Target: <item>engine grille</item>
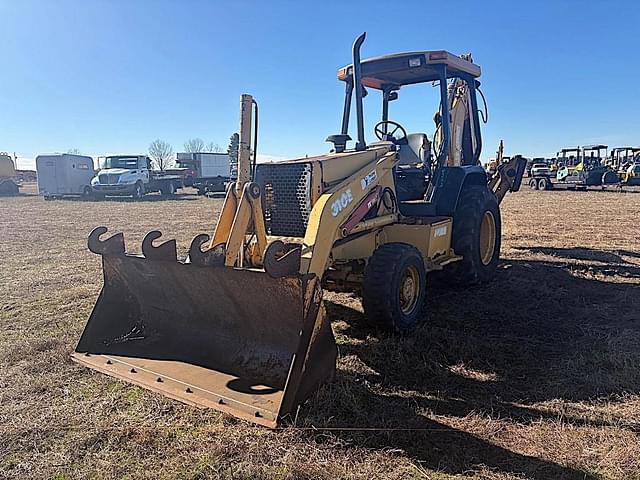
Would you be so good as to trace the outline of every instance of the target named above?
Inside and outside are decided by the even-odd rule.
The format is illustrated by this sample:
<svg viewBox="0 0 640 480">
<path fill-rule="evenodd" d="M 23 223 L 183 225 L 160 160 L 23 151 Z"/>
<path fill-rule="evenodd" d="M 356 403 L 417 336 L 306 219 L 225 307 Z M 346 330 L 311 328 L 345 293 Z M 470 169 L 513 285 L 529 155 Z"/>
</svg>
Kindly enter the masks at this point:
<svg viewBox="0 0 640 480">
<path fill-rule="evenodd" d="M 108 185 L 117 184 L 119 180 L 120 175 L 118 174 L 99 174 L 98 177 L 99 183 L 102 184 Z"/>
<path fill-rule="evenodd" d="M 261 187 L 266 230 L 269 235 L 304 237 L 311 210 L 311 165 L 303 163 L 292 163 L 290 164 L 263 164 L 257 166 L 256 181 Z"/>
</svg>

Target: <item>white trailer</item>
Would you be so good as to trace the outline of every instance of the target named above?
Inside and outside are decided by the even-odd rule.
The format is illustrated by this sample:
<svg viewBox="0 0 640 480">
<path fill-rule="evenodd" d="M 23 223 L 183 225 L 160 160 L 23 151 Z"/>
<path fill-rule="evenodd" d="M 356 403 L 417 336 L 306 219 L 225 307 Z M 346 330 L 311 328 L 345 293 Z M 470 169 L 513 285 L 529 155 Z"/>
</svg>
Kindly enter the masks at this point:
<svg viewBox="0 0 640 480">
<path fill-rule="evenodd" d="M 230 180 L 230 161 L 228 153 L 221 153 L 208 152 L 204 153 L 177 153 L 177 161 L 180 167 L 188 168 L 195 172 L 193 180 L 193 186 L 198 189 L 198 194 L 205 194 L 211 192 L 220 192 L 224 191 L 226 183 Z"/>
<path fill-rule="evenodd" d="M 93 159 L 87 156 L 68 154 L 54 154 L 52 155 L 40 155 L 36 157 L 36 168 L 39 193 L 43 196 L 45 200 L 67 196 L 75 196 L 79 195 L 87 197 L 92 194 L 91 181 L 95 173 Z"/>
</svg>

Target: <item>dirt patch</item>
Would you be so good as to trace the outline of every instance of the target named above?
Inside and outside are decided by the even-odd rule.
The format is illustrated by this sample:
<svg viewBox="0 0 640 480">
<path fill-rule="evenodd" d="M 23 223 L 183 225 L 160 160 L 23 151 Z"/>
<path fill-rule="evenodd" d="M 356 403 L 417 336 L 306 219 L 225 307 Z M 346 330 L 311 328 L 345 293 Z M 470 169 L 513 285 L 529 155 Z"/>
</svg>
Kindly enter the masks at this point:
<svg viewBox="0 0 640 480">
<path fill-rule="evenodd" d="M 640 478 L 640 314 L 640 228 L 638 222 L 639 195 L 633 193 L 524 191 L 507 197 L 503 206 L 503 252 L 497 279 L 489 285 L 465 290 L 446 290 L 431 284 L 427 319 L 414 336 L 402 338 L 367 327 L 357 297 L 327 293 L 327 304 L 340 352 L 337 376 L 302 407 L 295 426 L 272 432 L 213 412 L 193 408 L 74 365 L 68 360 L 101 287 L 100 259 L 86 250 L 86 235 L 99 224 L 124 233 L 129 250 L 139 251 L 144 234 L 154 228 L 177 240 L 180 254 L 185 254 L 193 235 L 212 232 L 222 201 L 187 195 L 168 200 L 82 202 L 73 200 L 46 202 L 30 194 L 0 200 L 0 453 L 0 478 L 429 478 Z"/>
</svg>

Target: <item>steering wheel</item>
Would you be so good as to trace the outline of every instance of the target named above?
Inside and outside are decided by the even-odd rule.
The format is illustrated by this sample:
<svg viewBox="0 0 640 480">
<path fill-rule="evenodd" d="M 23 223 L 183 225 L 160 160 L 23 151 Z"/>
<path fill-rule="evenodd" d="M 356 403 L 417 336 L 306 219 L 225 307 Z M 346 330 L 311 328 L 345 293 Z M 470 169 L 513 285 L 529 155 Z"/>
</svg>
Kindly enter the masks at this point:
<svg viewBox="0 0 640 480">
<path fill-rule="evenodd" d="M 379 140 L 391 141 L 395 144 L 407 144 L 407 133 L 405 129 L 399 123 L 392 121 L 381 121 L 376 124 L 374 128 L 374 132 L 376 136 Z M 396 132 L 400 132 L 401 136 L 396 136 Z M 392 127 L 391 131 L 388 127 Z"/>
</svg>

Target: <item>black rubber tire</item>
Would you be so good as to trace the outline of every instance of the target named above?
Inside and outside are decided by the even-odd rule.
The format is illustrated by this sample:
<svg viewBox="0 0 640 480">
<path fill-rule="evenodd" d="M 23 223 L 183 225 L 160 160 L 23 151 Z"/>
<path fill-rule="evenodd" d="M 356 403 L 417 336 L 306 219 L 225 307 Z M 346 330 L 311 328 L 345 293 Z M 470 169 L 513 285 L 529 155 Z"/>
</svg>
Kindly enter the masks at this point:
<svg viewBox="0 0 640 480">
<path fill-rule="evenodd" d="M 538 190 L 538 183 L 537 179 L 533 178 L 532 177 L 529 181 L 529 186 L 531 189 Z"/>
<path fill-rule="evenodd" d="M 495 275 L 499 258 L 501 243 L 501 219 L 499 207 L 495 195 L 483 186 L 472 186 L 464 189 L 460 196 L 453 220 L 452 244 L 456 255 L 463 255 L 463 260 L 455 262 L 445 267 L 445 273 L 449 281 L 457 285 L 472 285 L 490 281 Z M 480 247 L 480 231 L 485 212 L 492 212 L 495 228 L 495 236 L 494 249 L 490 260 L 486 265 L 482 261 Z"/>
<path fill-rule="evenodd" d="M 541 190 L 548 190 L 549 188 L 549 182 L 547 178 L 543 177 L 538 179 L 538 189 Z"/>
<path fill-rule="evenodd" d="M 425 308 L 426 284 L 426 273 L 422 256 L 416 248 L 408 244 L 402 243 L 387 243 L 377 248 L 369 260 L 365 269 L 362 294 L 364 314 L 368 320 L 382 327 L 401 333 L 408 333 L 414 330 L 420 321 L 424 320 Z M 400 296 L 401 282 L 406 271 L 409 267 L 414 267 L 419 279 L 419 291 L 412 310 L 406 313 L 401 310 Z"/>
<path fill-rule="evenodd" d="M 90 198 L 92 195 L 92 190 L 90 186 L 85 186 L 83 190 L 82 197 L 86 199 L 86 198 Z"/>
<path fill-rule="evenodd" d="M 160 189 L 160 194 L 163 196 L 171 196 L 175 194 L 175 187 L 173 183 L 174 182 L 169 182 L 168 184 Z"/>
<path fill-rule="evenodd" d="M 602 178 L 602 182 L 603 186 L 608 185 L 614 186 L 620 183 L 620 178 L 616 172 L 612 171 L 607 171 L 603 173 Z"/>
<path fill-rule="evenodd" d="M 136 200 L 141 200 L 144 196 L 144 188 L 141 182 L 136 182 L 135 187 L 133 195 L 133 199 Z"/>
</svg>

